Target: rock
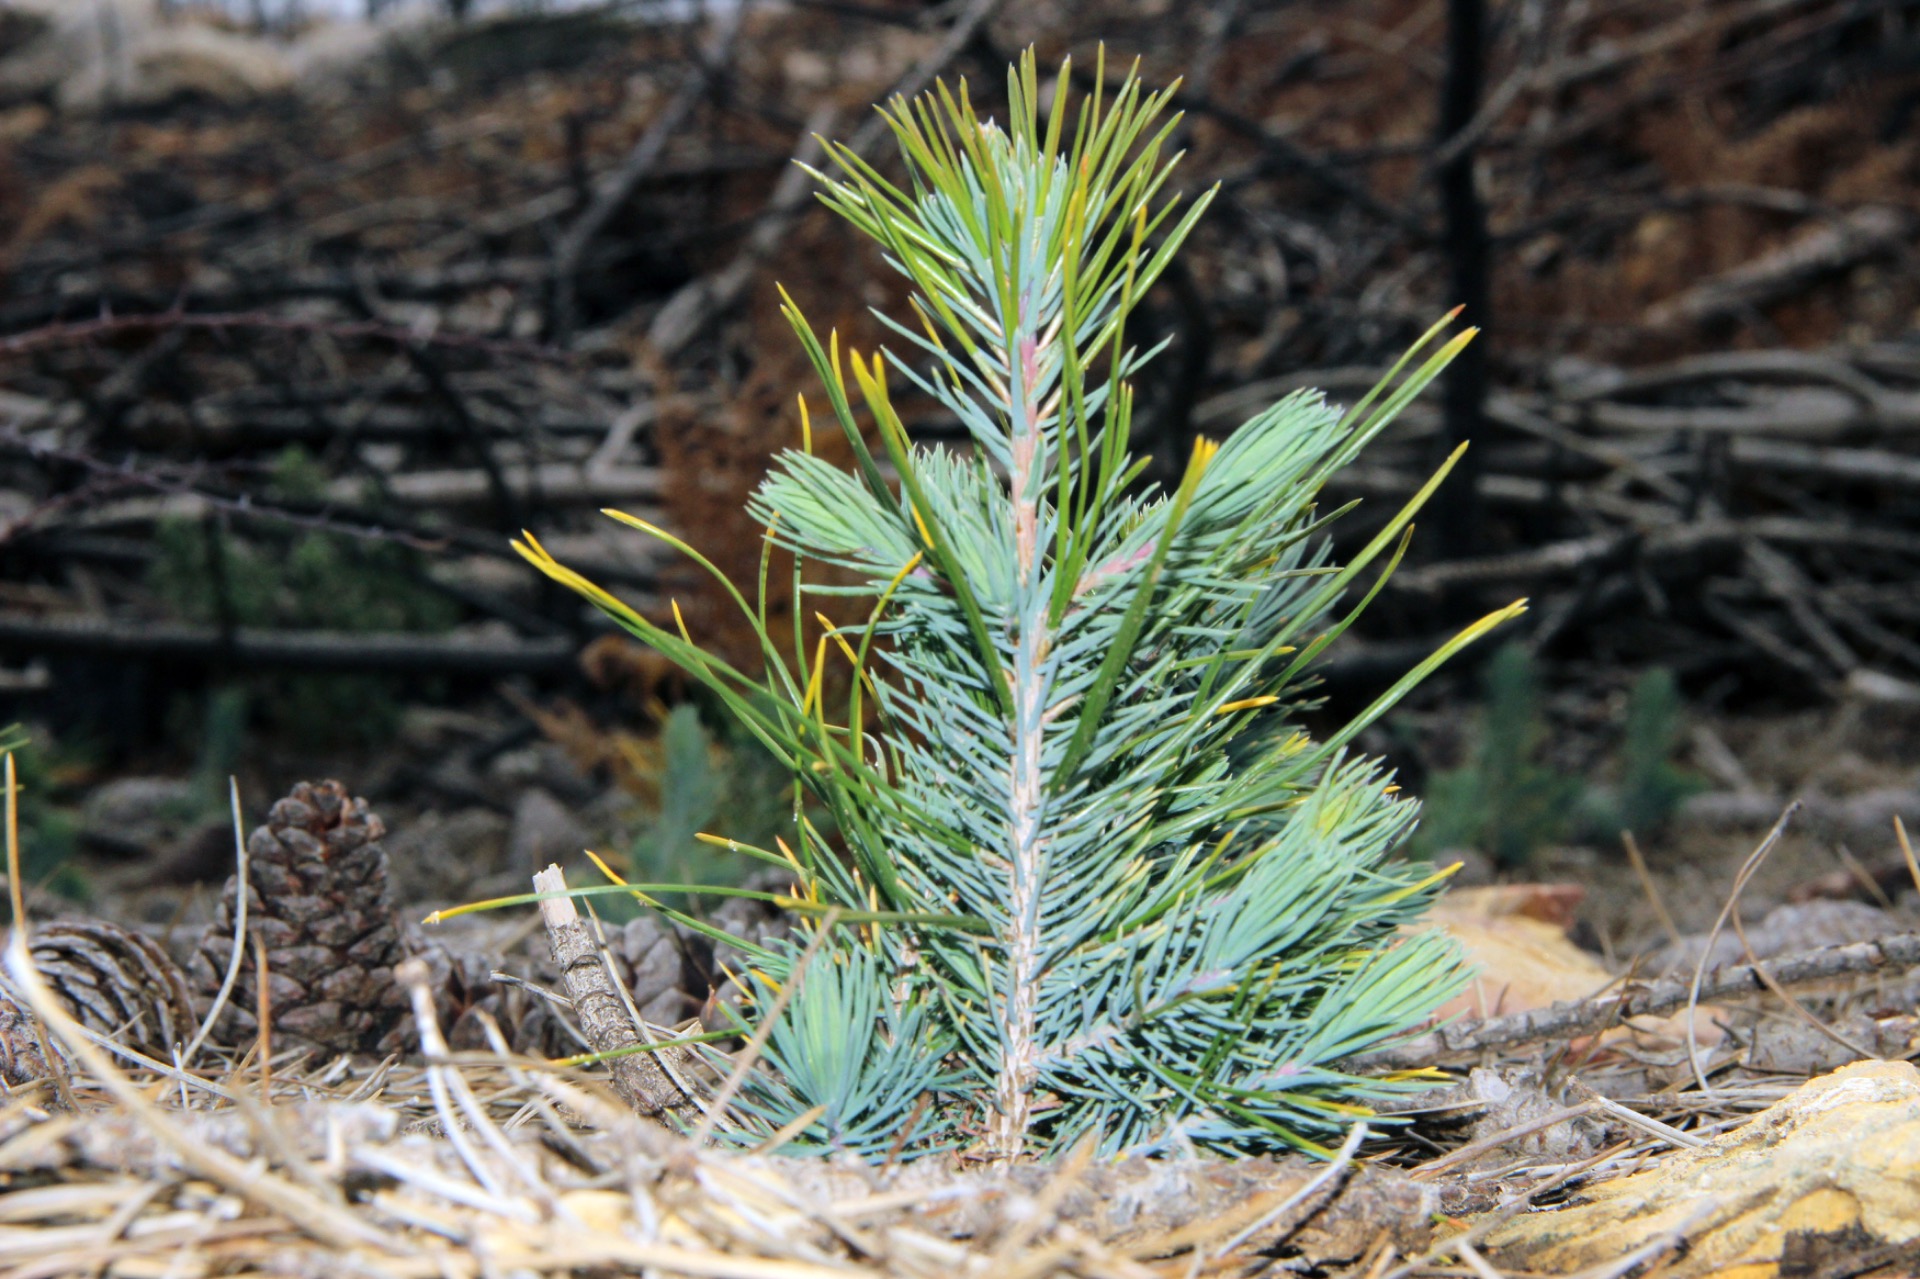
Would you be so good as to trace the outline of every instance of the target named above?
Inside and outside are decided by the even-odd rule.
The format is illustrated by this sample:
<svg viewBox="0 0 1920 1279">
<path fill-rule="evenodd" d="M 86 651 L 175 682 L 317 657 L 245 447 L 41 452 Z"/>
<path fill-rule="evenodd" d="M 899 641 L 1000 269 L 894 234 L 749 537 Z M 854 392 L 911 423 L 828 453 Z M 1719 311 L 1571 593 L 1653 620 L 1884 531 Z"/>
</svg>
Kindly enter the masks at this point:
<svg viewBox="0 0 1920 1279">
<path fill-rule="evenodd" d="M 1472 848 L 1459 847 L 1440 850 L 1430 860 L 1435 867 L 1444 868 L 1458 864 L 1459 868 L 1449 881 L 1449 890 L 1454 891 L 1493 884 L 1495 880 L 1495 869 L 1490 858 Z"/>
<path fill-rule="evenodd" d="M 1795 1075 L 1819 1074 L 1861 1059 L 1863 1055 L 1893 1059 L 1906 1058 L 1920 1048 L 1920 1021 L 1911 1015 L 1878 1016 L 1854 1015 L 1830 1026 L 1841 1039 L 1859 1048 L 1859 1052 L 1801 1020 L 1766 1019 L 1755 1023 L 1746 1063 L 1752 1069 Z"/>
<path fill-rule="evenodd" d="M 396 899 L 401 902 L 445 904 L 468 895 L 483 896 L 525 890 L 525 877 L 514 869 L 511 883 L 489 884 L 488 879 L 507 873 L 506 850 L 510 828 L 509 820 L 488 809 L 477 807 L 458 810 L 450 814 L 428 813 L 402 824 L 386 841 Z"/>
<path fill-rule="evenodd" d="M 772 947 L 793 931 L 794 916 L 764 900 L 737 897 L 724 899 L 710 914 L 710 922 L 733 936 L 758 946 Z M 714 946 L 712 967 L 715 992 L 711 1006 L 704 1010 L 707 1030 L 731 1029 L 738 1025 L 747 994 L 734 978 L 744 973 L 750 962 L 748 954 L 737 946 L 721 943 Z M 745 886 L 762 892 L 791 893 L 794 875 L 774 867 L 766 867 L 750 877 Z"/>
<path fill-rule="evenodd" d="M 1550 1094 L 1538 1070 L 1529 1067 L 1503 1072 L 1476 1066 L 1469 1074 L 1462 1100 L 1480 1101 L 1486 1106 L 1472 1127 L 1471 1140 L 1476 1141 L 1496 1137 L 1566 1108 L 1568 1101 Z M 1582 1116 L 1510 1140 L 1478 1161 L 1483 1164 L 1509 1163 L 1515 1155 L 1564 1163 L 1585 1159 L 1598 1150 L 1606 1134 L 1604 1125 Z"/>
<path fill-rule="evenodd" d="M 1909 1062 L 1861 1062 L 1809 1082 L 1747 1123 L 1696 1148 L 1670 1150 L 1636 1173 L 1591 1185 L 1558 1209 L 1519 1216 L 1493 1229 L 1482 1248 L 1496 1267 L 1552 1275 L 1611 1266 L 1642 1245 L 1671 1238 L 1659 1273 L 1672 1279 L 1731 1274 L 1746 1279 L 1820 1273 L 1825 1262 L 1887 1250 L 1887 1261 L 1912 1260 L 1920 1245 L 1920 1072 Z"/>
<path fill-rule="evenodd" d="M 126 777 L 107 782 L 91 790 L 81 805 L 81 837 L 96 846 L 130 852 L 153 849 L 169 842 L 192 818 L 201 804 L 198 790 L 190 780 L 158 777 Z"/>
<path fill-rule="evenodd" d="M 633 1001 L 644 1019 L 655 1026 L 675 1028 L 697 1012 L 706 990 L 690 990 L 685 946 L 676 934 L 650 913 L 629 921 L 623 928 L 615 950 Z"/>
<path fill-rule="evenodd" d="M 395 736 L 396 743 L 408 751 L 428 755 L 442 754 L 458 745 L 481 740 L 500 730 L 497 721 L 476 713 L 440 707 L 406 707 L 401 713 Z"/>
<path fill-rule="evenodd" d="M 553 862 L 575 859 L 590 840 L 589 834 L 577 820 L 572 811 L 550 792 L 540 787 L 531 787 L 522 792 L 515 804 L 507 851 L 508 864 L 511 869 L 530 872 Z"/>
<path fill-rule="evenodd" d="M 550 742 L 540 742 L 518 750 L 504 752 L 492 760 L 485 769 L 488 781 L 513 791 L 529 786 L 540 787 L 569 802 L 582 803 L 594 797 L 598 789 L 560 746 Z"/>
<path fill-rule="evenodd" d="M 1793 828 L 1869 846 L 1891 839 L 1893 818 L 1900 817 L 1910 830 L 1920 827 L 1920 789 L 1883 787 L 1838 797 L 1812 792 L 1801 796 L 1802 808 Z M 1746 792 L 1711 792 L 1690 797 L 1681 807 L 1678 822 L 1716 829 L 1766 830 L 1778 819 L 1786 802 L 1776 795 Z"/>
</svg>

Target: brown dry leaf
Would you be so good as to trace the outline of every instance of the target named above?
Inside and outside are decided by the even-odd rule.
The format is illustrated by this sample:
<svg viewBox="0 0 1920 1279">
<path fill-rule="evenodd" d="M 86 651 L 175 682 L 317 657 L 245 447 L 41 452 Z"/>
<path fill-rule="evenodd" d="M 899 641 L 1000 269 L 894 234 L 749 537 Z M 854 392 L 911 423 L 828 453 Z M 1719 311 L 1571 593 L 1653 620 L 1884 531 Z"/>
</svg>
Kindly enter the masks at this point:
<svg viewBox="0 0 1920 1279">
<path fill-rule="evenodd" d="M 1440 1015 L 1492 1016 L 1588 998 L 1602 991 L 1614 978 L 1596 958 L 1573 944 L 1565 931 L 1567 888 L 1577 897 L 1581 890 L 1571 885 L 1521 885 L 1461 889 L 1450 892 L 1435 905 L 1428 919 L 1461 943 L 1477 973 L 1468 990 L 1444 1007 Z"/>
<path fill-rule="evenodd" d="M 1695 1149 L 1672 1150 L 1638 1173 L 1592 1186 L 1565 1208 L 1516 1218 L 1488 1235 L 1485 1251 L 1498 1266 L 1554 1275 L 1602 1266 L 1665 1234 L 1678 1231 L 1691 1214 L 1705 1217 L 1684 1231 L 1685 1247 L 1661 1273 L 1675 1279 L 1712 1274 L 1727 1279 L 1768 1279 L 1790 1273 L 1810 1273 L 1808 1259 L 1832 1260 L 1831 1249 L 1843 1240 L 1849 1256 L 1911 1262 L 1920 1258 L 1920 1072 L 1909 1062 L 1861 1062 L 1809 1082 L 1750 1122 Z"/>
<path fill-rule="evenodd" d="M 1583 1000 L 1600 992 L 1614 979 L 1596 958 L 1574 946 L 1562 928 L 1539 920 L 1520 916 L 1485 918 L 1441 918 L 1434 922 L 1462 945 L 1476 972 L 1468 990 L 1440 1009 L 1440 1016 L 1464 1015 L 1487 1017 L 1549 1006 L 1557 1002 Z"/>
</svg>

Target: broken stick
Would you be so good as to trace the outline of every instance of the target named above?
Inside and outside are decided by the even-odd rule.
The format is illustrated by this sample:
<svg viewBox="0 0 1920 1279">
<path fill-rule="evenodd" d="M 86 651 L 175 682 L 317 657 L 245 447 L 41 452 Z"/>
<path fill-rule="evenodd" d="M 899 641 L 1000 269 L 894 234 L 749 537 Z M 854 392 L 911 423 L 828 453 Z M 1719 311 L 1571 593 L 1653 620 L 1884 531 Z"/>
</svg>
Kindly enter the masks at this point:
<svg viewBox="0 0 1920 1279">
<path fill-rule="evenodd" d="M 651 1041 L 629 1013 L 602 950 L 571 899 L 563 896 L 540 901 L 540 910 L 552 952 L 584 1036 L 596 1053 L 616 1053 L 607 1059 L 615 1087 L 638 1114 L 665 1122 L 673 1117 L 684 1117 L 697 1110 L 696 1100 L 683 1089 L 660 1056 L 663 1052 L 684 1051 L 670 1048 L 643 1049 Z M 552 865 L 532 877 L 537 893 L 564 893 L 567 886 L 560 866 Z"/>
</svg>

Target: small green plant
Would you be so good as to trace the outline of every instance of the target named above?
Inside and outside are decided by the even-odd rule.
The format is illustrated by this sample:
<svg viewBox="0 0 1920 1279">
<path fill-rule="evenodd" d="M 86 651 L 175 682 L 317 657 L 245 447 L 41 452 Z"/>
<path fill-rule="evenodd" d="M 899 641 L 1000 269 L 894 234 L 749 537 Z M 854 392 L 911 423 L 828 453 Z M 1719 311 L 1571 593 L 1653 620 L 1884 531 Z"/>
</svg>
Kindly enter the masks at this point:
<svg viewBox="0 0 1920 1279">
<path fill-rule="evenodd" d="M 0 755 L 13 754 L 19 791 L 18 811 L 21 830 L 21 874 L 24 888 L 46 892 L 72 902 L 85 902 L 92 896 L 89 884 L 73 861 L 81 825 L 78 815 L 56 795 L 61 756 L 19 723 L 0 728 Z"/>
<path fill-rule="evenodd" d="M 1485 700 L 1474 729 L 1475 745 L 1470 761 L 1460 768 L 1436 773 L 1428 783 L 1422 822 L 1413 847 L 1429 858 L 1448 849 L 1469 848 L 1484 852 L 1502 869 L 1527 865 L 1541 848 L 1570 839 L 1611 845 L 1623 829 L 1645 834 L 1662 826 L 1701 785 L 1698 778 L 1673 763 L 1683 723 L 1683 706 L 1672 672 L 1657 667 L 1642 674 L 1629 694 L 1625 728 L 1618 751 L 1617 785 L 1593 784 L 1538 762 L 1547 729 L 1540 712 L 1539 676 L 1534 662 L 1520 645 L 1506 645 L 1491 658 L 1485 675 Z"/>
<path fill-rule="evenodd" d="M 714 862 L 712 851 L 697 843 L 696 835 L 710 828 L 719 811 L 724 792 L 721 776 L 713 764 L 713 742 L 700 720 L 698 707 L 684 703 L 669 714 L 660 731 L 661 767 L 657 781 L 658 811 L 634 843 L 629 862 L 637 878 L 659 882 L 695 883 L 716 878 L 700 871 Z"/>
<path fill-rule="evenodd" d="M 719 741 L 707 728 L 696 705 L 683 703 L 668 714 L 660 733 L 660 768 L 654 784 L 658 805 L 632 844 L 628 863 L 636 877 L 655 882 L 738 884 L 756 863 L 697 839 L 724 811 L 727 830 L 739 840 L 757 845 L 770 841 L 779 832 L 790 809 L 781 796 L 791 779 L 777 770 L 756 741 Z"/>
<path fill-rule="evenodd" d="M 1311 664 L 1372 599 L 1347 600 L 1369 568 L 1398 564 L 1413 518 L 1450 463 L 1346 565 L 1331 562 L 1319 490 L 1454 357 L 1470 331 L 1426 353 L 1446 326 L 1436 325 L 1374 390 L 1345 412 L 1302 392 L 1253 417 L 1223 444 L 1200 441 L 1171 492 L 1138 484 L 1147 461 L 1129 456 L 1133 376 L 1153 353 L 1127 346 L 1126 319 L 1209 203 L 1169 197 L 1167 91 L 1149 94 L 1133 76 L 1070 107 L 1064 70 L 1045 119 L 1032 55 L 1009 75 L 1006 125 L 978 120 L 963 84 L 884 109 L 907 166 L 896 182 L 844 147 L 828 146 L 838 176 L 819 175 L 825 204 L 875 240 L 914 289 L 912 321 L 881 315 L 908 353 L 864 356 L 817 334 L 790 297 L 784 307 L 856 461 L 850 473 L 814 454 L 803 399 L 801 449 L 783 454 L 749 508 L 796 557 L 796 586 L 872 599 L 868 619 L 779 649 L 761 608 L 723 579 L 763 646 L 760 672 L 741 671 L 562 566 L 528 535 L 522 554 L 687 670 L 755 736 L 838 828 L 831 843 L 798 805 L 779 848 L 748 851 L 793 873 L 798 936 L 772 947 L 741 944 L 770 1037 L 736 1104 L 746 1139 L 883 1159 L 964 1145 L 998 1160 L 1059 1150 L 1090 1136 L 1104 1151 L 1313 1149 L 1419 1077 L 1356 1075 L 1342 1061 L 1416 1028 L 1462 983 L 1457 951 L 1439 932 L 1407 932 L 1445 878 L 1394 856 L 1416 813 L 1378 763 L 1353 754 L 1352 740 L 1453 653 L 1521 609 L 1517 604 L 1468 627 L 1350 723 L 1315 742 L 1298 725 Z M 890 387 L 900 377 L 963 422 L 975 446 L 969 457 L 911 443 Z M 851 667 L 846 706 L 828 706 L 823 675 L 830 661 Z M 804 584 L 807 563 L 837 566 L 858 585 Z M 695 549 L 640 519 L 612 513 L 713 569 Z M 876 429 L 888 471 L 870 449 L 855 400 Z"/>
<path fill-rule="evenodd" d="M 156 527 L 156 555 L 148 583 L 175 616 L 204 625 L 355 632 L 444 630 L 457 620 L 457 609 L 448 598 L 422 585 L 414 551 L 394 543 L 361 541 L 334 532 L 304 532 L 285 545 L 257 541 L 210 522 L 169 518 Z M 393 728 L 393 718 L 407 691 L 400 680 L 373 676 L 251 676 L 239 683 L 255 695 L 252 700 L 274 724 L 321 742 L 377 739 Z M 323 478 L 310 456 L 292 448 L 276 460 L 269 491 L 292 500 L 312 500 L 324 492 Z"/>
<path fill-rule="evenodd" d="M 1428 854 L 1450 848 L 1473 848 L 1485 853 L 1503 868 L 1524 864 L 1538 848 L 1560 840 L 1572 829 L 1581 782 L 1535 762 L 1545 732 L 1539 711 L 1538 679 L 1534 661 L 1519 644 L 1504 645 L 1488 663 L 1485 678 L 1485 701 L 1477 732 L 1477 746 L 1470 764 L 1435 775 L 1429 782 L 1417 847 Z"/>
<path fill-rule="evenodd" d="M 1706 788 L 1703 778 L 1674 764 L 1684 725 L 1683 704 L 1672 671 L 1655 667 L 1639 676 L 1629 694 L 1625 726 L 1619 750 L 1618 784 L 1610 788 L 1596 788 L 1587 798 L 1585 832 L 1596 842 L 1612 844 L 1623 830 L 1647 836 L 1666 824 L 1688 798 Z"/>
</svg>

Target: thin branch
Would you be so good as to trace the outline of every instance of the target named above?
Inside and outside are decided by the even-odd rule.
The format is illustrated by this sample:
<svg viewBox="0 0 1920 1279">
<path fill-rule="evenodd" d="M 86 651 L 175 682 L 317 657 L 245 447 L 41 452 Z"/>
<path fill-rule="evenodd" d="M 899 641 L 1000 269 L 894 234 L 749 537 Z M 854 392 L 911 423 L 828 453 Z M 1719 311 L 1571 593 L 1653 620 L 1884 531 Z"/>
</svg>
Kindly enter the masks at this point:
<svg viewBox="0 0 1920 1279">
<path fill-rule="evenodd" d="M 1519 1044 L 1574 1038 L 1608 1029 L 1635 1017 L 1664 1015 L 1686 1006 L 1692 1000 L 1711 1001 L 1766 993 L 1767 983 L 1751 964 L 1720 967 L 1703 975 L 1696 995 L 1688 978 L 1629 984 L 1615 994 L 1492 1018 L 1461 1022 L 1408 1040 L 1392 1048 L 1345 1059 L 1340 1068 L 1359 1074 L 1408 1069 Z M 1813 984 L 1848 975 L 1873 972 L 1903 972 L 1920 966 L 1920 933 L 1900 933 L 1862 942 L 1814 949 L 1769 962 L 1770 975 L 1783 987 Z"/>
<path fill-rule="evenodd" d="M 572 339 L 577 321 L 578 279 L 588 246 L 659 164 L 669 143 L 677 136 L 730 57 L 746 6 L 738 3 L 723 7 L 708 41 L 673 96 L 636 141 L 620 166 L 600 181 L 589 205 L 565 230 L 553 255 L 551 309 L 548 327 L 556 341 L 564 345 Z"/>
<path fill-rule="evenodd" d="M 179 309 L 155 313 L 114 315 L 107 313 L 89 321 L 58 321 L 0 338 L 0 357 L 23 355 L 46 349 L 69 346 L 122 333 L 195 329 L 223 332 L 238 329 L 325 335 L 336 339 L 375 338 L 409 349 L 432 346 L 466 350 L 493 357 L 511 357 L 557 364 L 573 358 L 565 351 L 536 343 L 491 339 L 472 334 L 423 331 L 378 321 L 331 321 L 293 318 L 260 311 L 189 312 Z"/>
</svg>

